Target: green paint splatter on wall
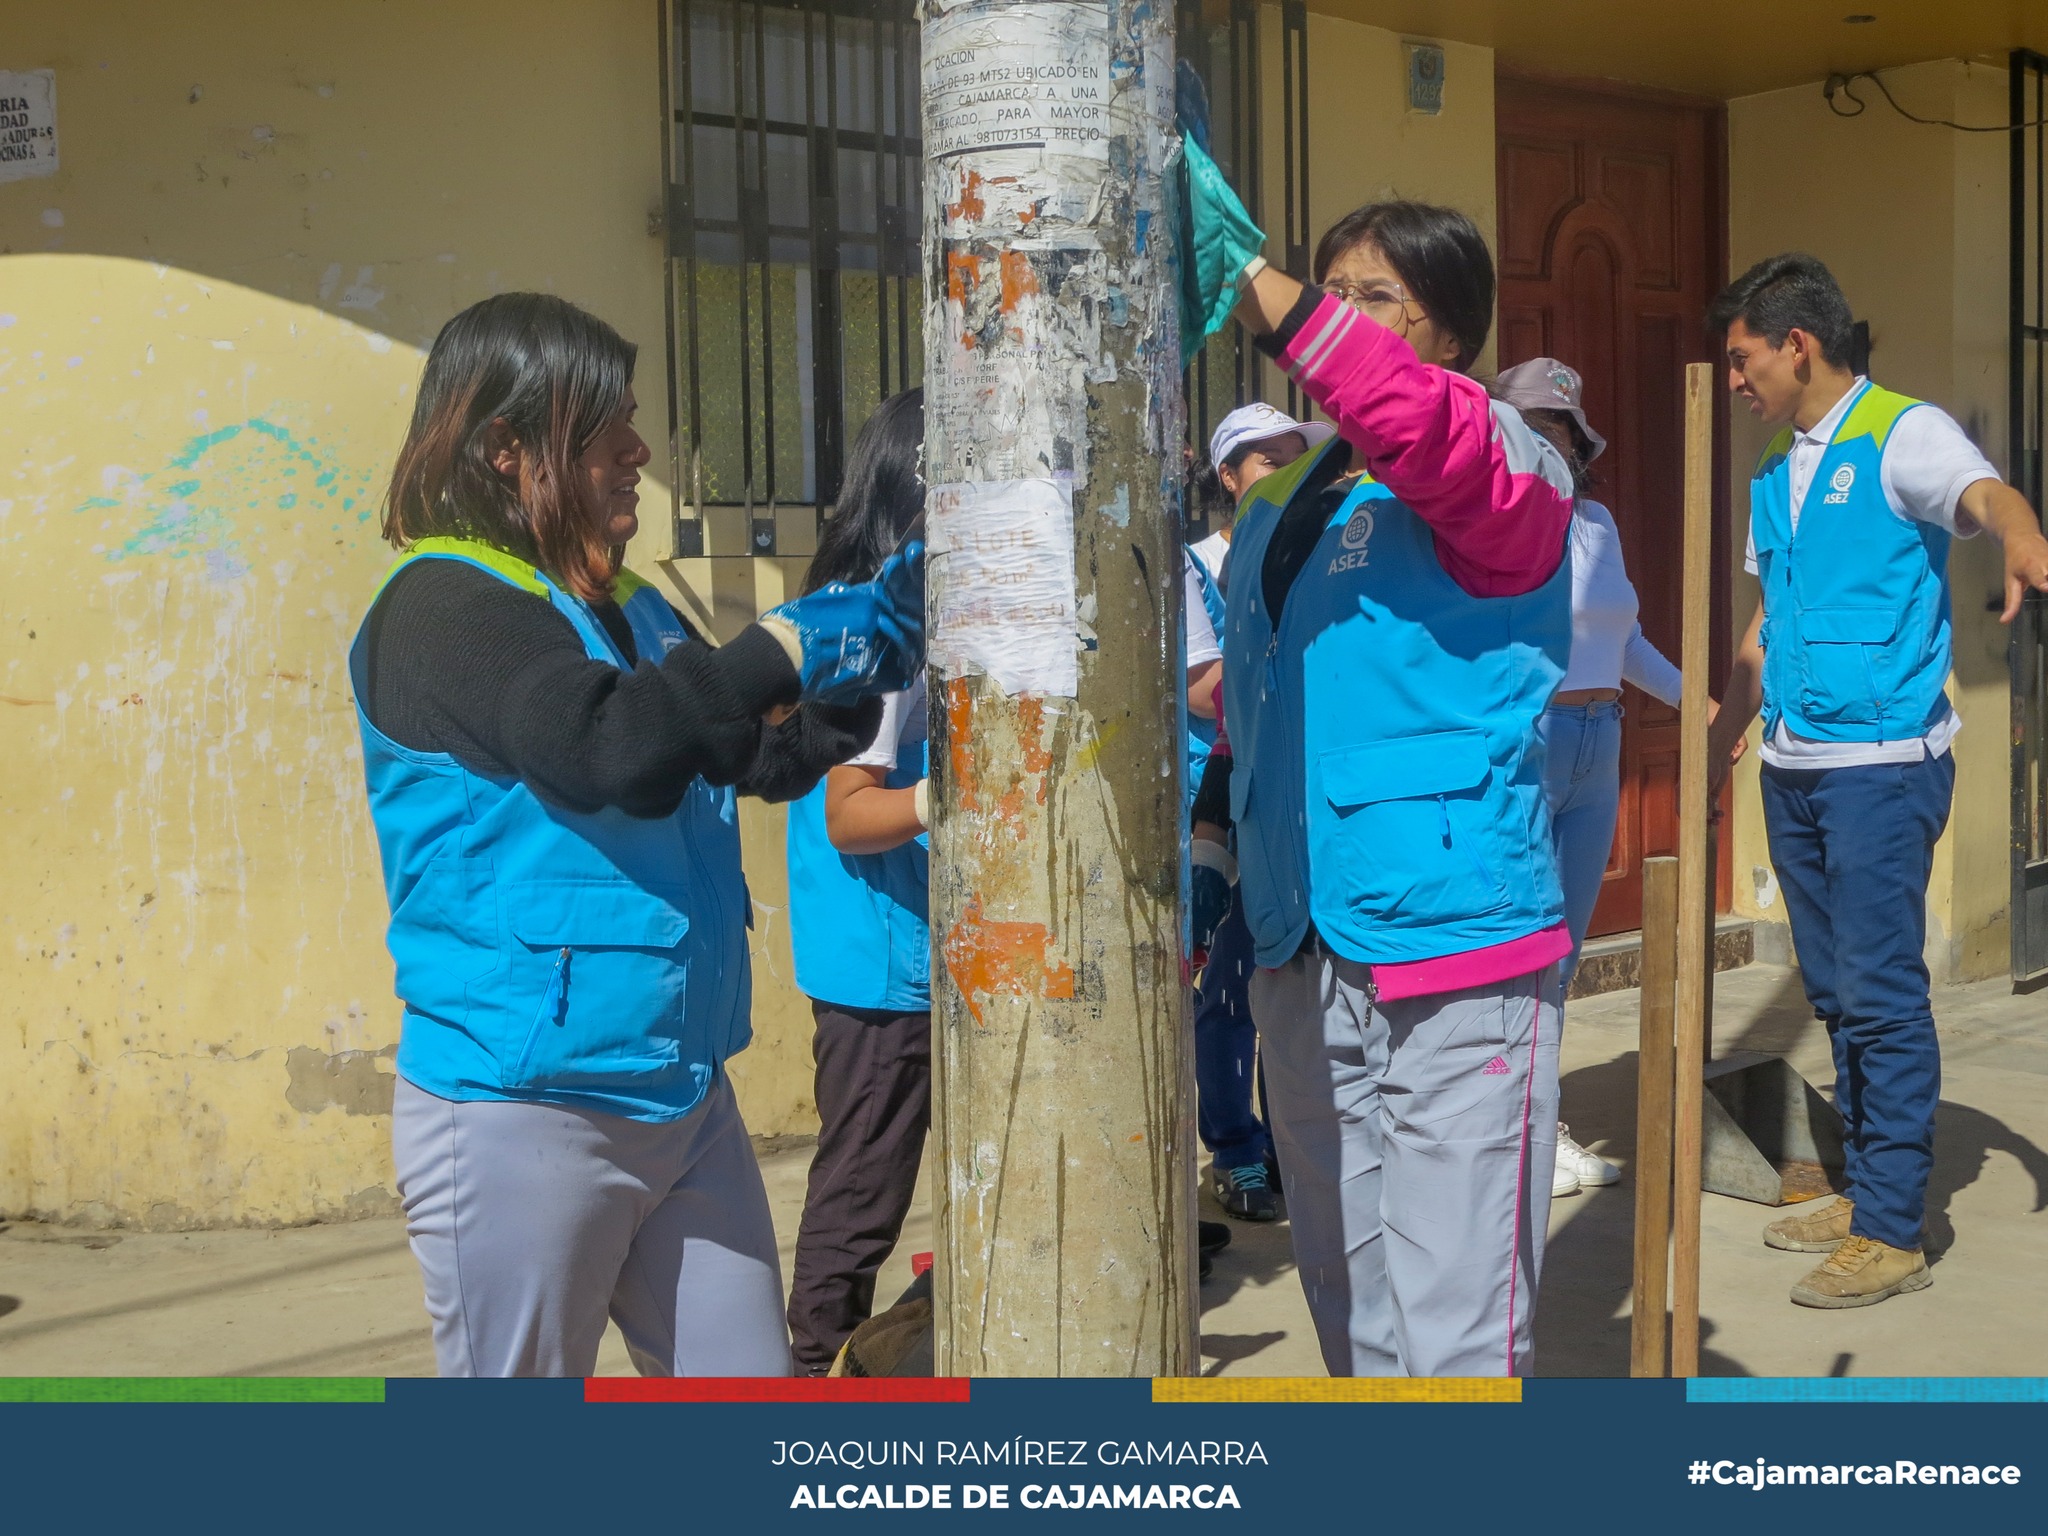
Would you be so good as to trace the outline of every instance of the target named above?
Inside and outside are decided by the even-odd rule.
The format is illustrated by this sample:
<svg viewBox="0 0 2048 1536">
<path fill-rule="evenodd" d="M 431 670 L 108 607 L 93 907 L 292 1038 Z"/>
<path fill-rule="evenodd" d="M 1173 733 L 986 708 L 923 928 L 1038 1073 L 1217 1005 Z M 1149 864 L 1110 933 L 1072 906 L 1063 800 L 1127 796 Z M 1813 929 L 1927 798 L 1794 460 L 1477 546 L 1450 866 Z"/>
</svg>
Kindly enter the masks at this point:
<svg viewBox="0 0 2048 1536">
<path fill-rule="evenodd" d="M 362 502 L 356 521 L 366 520 L 372 470 L 343 462 L 315 438 L 303 438 L 260 416 L 193 437 L 168 458 L 161 470 L 136 477 L 126 498 L 96 496 L 80 501 L 74 512 L 124 510 L 139 515 L 141 522 L 105 553 L 110 562 L 153 556 L 199 559 L 211 580 L 232 580 L 248 573 L 251 564 L 242 551 L 245 541 L 263 531 L 263 513 L 297 509 L 300 495 L 285 485 L 303 469 L 313 475 L 319 501 L 351 512 Z"/>
</svg>

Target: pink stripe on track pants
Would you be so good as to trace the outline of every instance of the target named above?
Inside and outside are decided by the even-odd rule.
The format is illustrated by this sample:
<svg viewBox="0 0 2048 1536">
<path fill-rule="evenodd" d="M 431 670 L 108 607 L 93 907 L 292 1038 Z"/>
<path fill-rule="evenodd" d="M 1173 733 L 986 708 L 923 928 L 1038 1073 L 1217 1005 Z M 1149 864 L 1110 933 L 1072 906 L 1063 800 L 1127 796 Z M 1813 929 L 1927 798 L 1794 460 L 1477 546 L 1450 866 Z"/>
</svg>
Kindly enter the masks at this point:
<svg viewBox="0 0 2048 1536">
<path fill-rule="evenodd" d="M 1262 1041 L 1269 1103 L 1297 1264 L 1327 1368 L 1333 1375 L 1492 1376 L 1528 1374 L 1533 1357 L 1533 1318 L 1555 1154 L 1559 1020 L 1553 967 L 1484 987 L 1373 1004 L 1369 968 L 1312 947 L 1277 969 L 1254 973 L 1249 998 Z"/>
</svg>

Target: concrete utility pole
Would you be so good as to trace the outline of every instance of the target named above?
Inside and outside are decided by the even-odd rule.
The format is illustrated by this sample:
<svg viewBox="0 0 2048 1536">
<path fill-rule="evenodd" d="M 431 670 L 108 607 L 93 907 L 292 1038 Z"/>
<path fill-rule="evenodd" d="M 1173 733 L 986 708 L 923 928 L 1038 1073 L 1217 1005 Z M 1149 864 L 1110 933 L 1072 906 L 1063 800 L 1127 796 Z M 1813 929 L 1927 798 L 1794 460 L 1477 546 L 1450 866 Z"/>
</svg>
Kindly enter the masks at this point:
<svg viewBox="0 0 2048 1536">
<path fill-rule="evenodd" d="M 1184 695 L 1178 496 L 1183 420 L 1167 182 L 1173 140 L 1172 7 L 1100 0 L 925 0 L 923 28 L 928 536 L 931 558 L 932 830 L 937 1367 L 943 1375 L 1178 1375 L 1196 1369 L 1192 1076 L 1181 919 Z"/>
</svg>

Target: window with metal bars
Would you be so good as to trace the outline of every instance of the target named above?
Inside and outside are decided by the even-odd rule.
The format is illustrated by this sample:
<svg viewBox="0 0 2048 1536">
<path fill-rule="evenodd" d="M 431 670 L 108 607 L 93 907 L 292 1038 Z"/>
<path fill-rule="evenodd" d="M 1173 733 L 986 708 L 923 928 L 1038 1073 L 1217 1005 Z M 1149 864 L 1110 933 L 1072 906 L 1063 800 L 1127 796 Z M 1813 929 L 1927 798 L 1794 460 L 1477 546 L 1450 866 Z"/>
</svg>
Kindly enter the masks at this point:
<svg viewBox="0 0 2048 1536">
<path fill-rule="evenodd" d="M 1263 221 L 1263 104 L 1260 35 L 1262 6 L 1255 0 L 1178 0 L 1176 20 L 1178 55 L 1192 64 L 1205 82 L 1209 98 L 1212 154 L 1255 220 Z M 1283 131 L 1281 225 L 1275 242 L 1285 269 L 1305 280 L 1308 274 L 1307 11 L 1301 0 L 1285 0 L 1279 8 Z M 1229 411 L 1265 396 L 1267 377 L 1263 358 L 1234 324 L 1213 337 L 1191 363 L 1185 377 L 1189 441 L 1196 460 L 1205 457 L 1210 433 Z M 1207 531 L 1207 508 L 1187 506 L 1188 532 L 1196 537 Z M 1289 409 L 1299 416 L 1302 402 L 1291 382 L 1286 391 Z"/>
<path fill-rule="evenodd" d="M 910 0 L 672 0 L 665 12 L 671 421 L 677 555 L 777 553 L 776 511 L 827 507 L 836 497 L 847 443 L 883 398 L 921 382 L 922 366 L 918 29 Z M 746 530 L 744 547 L 707 548 L 705 513 L 716 508 L 741 509 Z"/>
<path fill-rule="evenodd" d="M 2048 490 L 2048 125 L 2048 56 L 2019 49 L 2010 58 L 2010 201 L 2009 480 L 2040 511 Z M 2018 981 L 2048 975 L 2048 599 L 2031 593 L 2010 635 L 2012 758 L 2012 894 L 2011 899 L 2012 973 Z"/>
</svg>

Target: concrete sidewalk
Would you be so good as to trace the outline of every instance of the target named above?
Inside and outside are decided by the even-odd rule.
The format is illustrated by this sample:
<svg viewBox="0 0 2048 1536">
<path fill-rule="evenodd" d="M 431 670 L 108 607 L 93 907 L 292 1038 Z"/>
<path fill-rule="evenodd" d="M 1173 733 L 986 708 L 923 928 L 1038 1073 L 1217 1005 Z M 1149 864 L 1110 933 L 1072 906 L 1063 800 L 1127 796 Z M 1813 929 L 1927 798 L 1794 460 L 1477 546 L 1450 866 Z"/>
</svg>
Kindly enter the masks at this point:
<svg viewBox="0 0 2048 1536">
<path fill-rule="evenodd" d="M 1718 1196 L 1704 1196 L 1702 1296 L 1705 1373 L 1784 1375 L 2048 1375 L 2048 1318 L 2041 1305 L 2048 1241 L 2048 998 L 2016 996 L 2002 981 L 1937 993 L 1946 1074 L 1929 1229 L 1937 1282 L 1931 1290 L 1858 1311 L 1818 1312 L 1791 1307 L 1785 1294 L 1814 1260 L 1764 1249 L 1757 1236 L 1770 1211 Z M 14 1225 L 0 1229 L 0 1375 L 431 1374 L 432 1356 L 418 1282 L 398 1221 L 383 1220 L 288 1230 L 150 1234 Z M 1626 1373 L 1632 1184 L 1556 1201 L 1539 1314 L 1539 1371 L 1553 1376 Z M 1322 1369 L 1291 1260 L 1285 1226 L 1231 1225 L 1235 1239 L 1203 1292 L 1203 1368 L 1207 1374 L 1307 1375 Z M 1633 1137 L 1636 993 L 1621 992 L 1572 1004 L 1564 1044 L 1564 1110 L 1578 1138 L 1625 1166 Z M 1758 965 L 1717 978 L 1716 1053 L 1748 1048 L 1783 1053 L 1814 1083 L 1831 1081 L 1826 1039 L 1805 1008 L 1795 972 Z M 762 1160 L 787 1270 L 810 1152 L 796 1147 Z M 891 1297 L 908 1282 L 908 1255 L 932 1246 L 923 1200 L 878 1290 Z M 630 1370 L 616 1330 L 607 1333 L 599 1371 Z"/>
</svg>

